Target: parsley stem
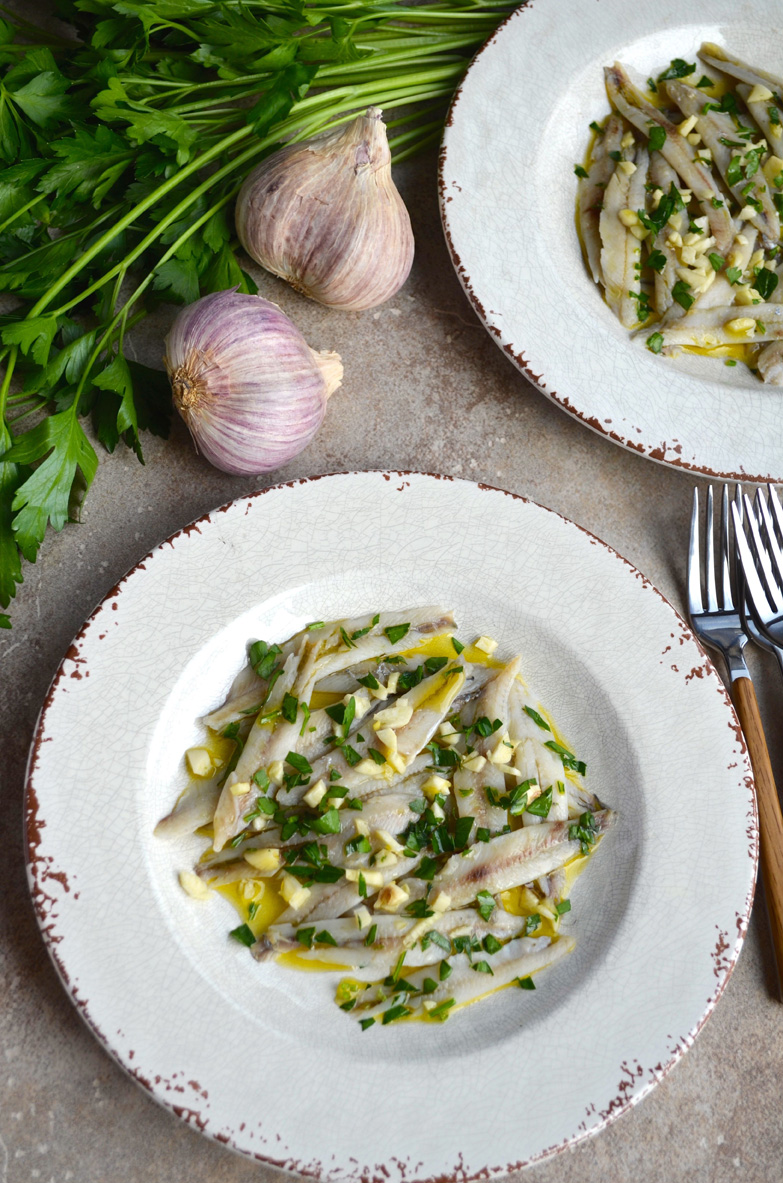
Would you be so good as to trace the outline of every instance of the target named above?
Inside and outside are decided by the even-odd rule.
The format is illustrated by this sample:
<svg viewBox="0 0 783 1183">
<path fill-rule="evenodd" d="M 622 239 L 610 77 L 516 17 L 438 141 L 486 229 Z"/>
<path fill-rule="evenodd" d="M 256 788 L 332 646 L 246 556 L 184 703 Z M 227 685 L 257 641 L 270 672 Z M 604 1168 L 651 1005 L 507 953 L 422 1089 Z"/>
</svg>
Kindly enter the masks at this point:
<svg viewBox="0 0 783 1183">
<path fill-rule="evenodd" d="M 220 155 L 252 134 L 251 126 L 247 126 L 237 131 L 181 168 L 145 198 L 130 209 L 111 229 L 107 231 L 76 260 L 37 302 L 28 315 L 28 319 L 40 315 L 51 303 L 53 299 L 92 259 L 109 245 L 121 232 L 129 227 L 141 214 L 159 203 L 162 198 L 184 181 Z M 72 307 L 84 298 L 83 294 L 79 299 L 69 302 L 67 307 Z M 155 229 L 159 232 L 167 223 L 161 222 Z M 160 235 L 155 233 L 147 236 L 152 241 Z M 94 284 L 88 291 L 96 290 Z"/>
<path fill-rule="evenodd" d="M 0 232 L 4 231 L 5 229 L 35 205 L 41 202 L 45 198 L 43 193 L 36 193 L 38 194 L 8 217 L 4 222 L 0 223 Z"/>
<path fill-rule="evenodd" d="M 6 405 L 19 347 L 13 344 L 9 352 L 0 392 L 0 441 L 3 445 L 3 452 L 11 441 L 10 433 L 5 422 Z"/>
</svg>

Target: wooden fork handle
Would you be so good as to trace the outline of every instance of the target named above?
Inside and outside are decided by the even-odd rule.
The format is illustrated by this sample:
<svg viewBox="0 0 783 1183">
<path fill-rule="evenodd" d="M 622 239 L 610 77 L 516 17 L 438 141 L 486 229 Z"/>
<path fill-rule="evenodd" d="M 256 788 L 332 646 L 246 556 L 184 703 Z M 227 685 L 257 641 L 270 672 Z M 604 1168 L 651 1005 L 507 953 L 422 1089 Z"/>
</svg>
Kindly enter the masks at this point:
<svg viewBox="0 0 783 1183">
<path fill-rule="evenodd" d="M 747 743 L 755 781 L 759 818 L 761 866 L 772 937 L 780 981 L 783 984 L 783 817 L 762 726 L 755 690 L 750 678 L 740 677 L 733 682 L 732 687 L 735 705 Z"/>
</svg>

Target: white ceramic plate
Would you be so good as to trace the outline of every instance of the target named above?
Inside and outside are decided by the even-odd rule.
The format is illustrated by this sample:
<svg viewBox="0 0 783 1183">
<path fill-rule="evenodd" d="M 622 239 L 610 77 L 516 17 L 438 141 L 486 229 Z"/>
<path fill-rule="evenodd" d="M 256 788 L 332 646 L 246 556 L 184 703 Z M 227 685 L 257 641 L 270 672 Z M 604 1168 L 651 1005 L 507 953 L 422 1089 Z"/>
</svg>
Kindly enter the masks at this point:
<svg viewBox="0 0 783 1183">
<path fill-rule="evenodd" d="M 444 138 L 440 177 L 442 217 L 455 268 L 476 311 L 500 347 L 546 395 L 591 428 L 651 459 L 729 479 L 783 481 L 783 390 L 764 385 L 741 364 L 729 369 L 721 360 L 684 355 L 675 361 L 651 354 L 640 340 L 633 340 L 605 304 L 583 261 L 575 225 L 576 178 L 572 168 L 584 158 L 591 120 L 601 120 L 609 110 L 602 68 L 618 59 L 643 79 L 662 70 L 675 55 L 691 61 L 702 40 L 715 41 L 762 68 L 783 73 L 780 31 L 783 26 L 783 3 L 775 0 L 753 7 L 726 0 L 701 0 L 684 6 L 679 0 L 632 4 L 624 0 L 537 0 L 517 10 L 477 55 L 454 99 Z"/>
<path fill-rule="evenodd" d="M 722 684 L 681 618 L 640 573 L 598 540 L 546 509 L 507 493 L 461 481 L 414 474 L 362 473 L 330 476 L 273 488 L 218 510 L 155 549 L 111 592 L 75 639 L 47 698 L 32 749 L 27 796 L 30 883 L 42 930 L 65 985 L 105 1048 L 161 1102 L 212 1137 L 261 1160 L 331 1180 L 410 1181 L 502 1173 L 550 1154 L 593 1131 L 646 1093 L 690 1044 L 726 983 L 743 938 L 752 897 L 756 859 L 755 808 L 744 744 Z M 575 889 L 567 927 L 578 936 L 576 952 L 540 979 L 535 993 L 510 989 L 440 1025 L 403 1024 L 364 1032 L 332 1003 L 334 978 L 258 963 L 226 935 L 237 919 L 223 898 L 194 903 L 177 886 L 177 872 L 192 860 L 191 847 L 157 841 L 151 832 L 184 783 L 182 752 L 202 734 L 196 719 L 221 701 L 253 638 L 282 639 L 308 620 L 436 601 L 454 608 L 463 637 L 489 632 L 499 640 L 501 656 L 522 652 L 526 675 L 588 767 L 588 782 L 620 816 Z"/>
</svg>

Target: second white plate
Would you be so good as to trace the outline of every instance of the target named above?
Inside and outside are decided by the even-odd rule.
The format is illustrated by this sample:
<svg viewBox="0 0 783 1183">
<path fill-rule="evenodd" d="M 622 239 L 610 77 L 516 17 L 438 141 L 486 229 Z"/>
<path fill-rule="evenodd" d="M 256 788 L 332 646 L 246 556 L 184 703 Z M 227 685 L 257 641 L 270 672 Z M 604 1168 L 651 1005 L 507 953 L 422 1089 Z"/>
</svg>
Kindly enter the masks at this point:
<svg viewBox="0 0 783 1183">
<path fill-rule="evenodd" d="M 29 874 L 39 922 L 66 987 L 101 1042 L 154 1097 L 204 1133 L 252 1157 L 329 1180 L 463 1180 L 503 1173 L 550 1154 L 591 1132 L 644 1095 L 688 1047 L 721 993 L 739 951 L 752 897 L 757 850 L 751 776 L 737 722 L 722 684 L 682 620 L 642 575 L 602 543 L 554 513 L 510 494 L 460 481 L 411 474 L 365 473 L 294 482 L 225 506 L 158 547 L 105 600 L 73 643 L 47 698 L 32 749 L 27 795 Z M 485 631 L 499 639 L 501 656 L 522 652 L 526 676 L 587 765 L 587 782 L 620 817 L 574 890 L 566 927 L 577 936 L 576 952 L 539 978 L 534 993 L 511 988 L 439 1025 L 406 1024 L 362 1030 L 333 1004 L 334 975 L 298 974 L 275 963 L 259 964 L 227 934 L 238 920 L 223 898 L 194 902 L 178 887 L 177 872 L 193 863 L 193 845 L 162 842 L 152 832 L 185 782 L 182 753 L 203 735 L 198 718 L 221 701 L 253 637 L 281 640 L 309 620 L 434 601 L 453 607 L 463 638 Z"/>
<path fill-rule="evenodd" d="M 504 352 L 550 398 L 593 430 L 651 459 L 729 480 L 783 481 L 783 390 L 765 385 L 741 364 L 729 369 L 722 360 L 685 355 L 673 361 L 652 354 L 623 328 L 604 302 L 583 261 L 575 225 L 576 180 L 572 168 L 584 158 L 591 120 L 602 120 L 609 110 L 602 68 L 618 59 L 643 78 L 660 71 L 676 56 L 692 61 L 701 41 L 714 41 L 763 69 L 783 73 L 779 31 L 783 25 L 783 3 L 772 0 L 752 11 L 729 0 L 699 0 L 686 6 L 673 0 L 631 5 L 624 0 L 536 0 L 513 13 L 474 60 L 453 102 L 444 137 L 440 174 L 442 218 L 456 271 L 480 318 Z"/>
</svg>

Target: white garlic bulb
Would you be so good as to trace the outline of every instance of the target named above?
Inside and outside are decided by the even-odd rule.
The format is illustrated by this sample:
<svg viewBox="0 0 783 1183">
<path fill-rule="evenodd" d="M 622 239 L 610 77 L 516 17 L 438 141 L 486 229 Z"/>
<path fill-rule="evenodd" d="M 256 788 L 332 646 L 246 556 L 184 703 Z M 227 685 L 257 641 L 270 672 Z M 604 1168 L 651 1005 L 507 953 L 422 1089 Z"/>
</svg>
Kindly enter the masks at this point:
<svg viewBox="0 0 783 1183">
<path fill-rule="evenodd" d="M 343 369 L 338 353 L 311 351 L 298 329 L 276 305 L 258 296 L 231 291 L 213 293 L 180 310 L 166 339 L 165 363 L 171 380 L 174 404 L 187 424 L 197 448 L 215 466 L 228 473 L 254 475 L 274 470 L 298 454 L 311 440 L 323 421 L 327 399 L 341 384 Z"/>
<path fill-rule="evenodd" d="M 380 109 L 372 108 L 345 127 L 323 133 L 308 141 L 286 146 L 263 161 L 248 177 L 239 193 L 235 212 L 237 232 L 244 249 L 259 264 L 289 282 L 298 291 L 326 305 L 345 310 L 367 310 L 391 298 L 406 280 L 413 260 L 414 242 L 408 212 L 392 180 L 390 153 Z"/>
</svg>

